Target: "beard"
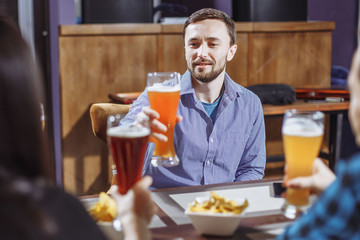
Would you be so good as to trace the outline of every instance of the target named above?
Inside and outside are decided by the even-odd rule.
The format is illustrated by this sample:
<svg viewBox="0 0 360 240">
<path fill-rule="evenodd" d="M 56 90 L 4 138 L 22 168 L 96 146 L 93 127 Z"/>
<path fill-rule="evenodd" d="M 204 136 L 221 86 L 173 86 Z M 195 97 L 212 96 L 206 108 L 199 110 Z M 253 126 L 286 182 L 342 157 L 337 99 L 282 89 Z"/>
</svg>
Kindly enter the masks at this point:
<svg viewBox="0 0 360 240">
<path fill-rule="evenodd" d="M 189 62 L 188 63 L 188 69 L 191 73 L 192 76 L 197 80 L 205 83 L 209 83 L 215 79 L 219 76 L 219 74 L 223 72 L 226 66 L 227 62 L 226 58 L 225 56 L 222 60 L 217 63 L 213 60 L 205 60 L 201 58 L 198 58 L 193 61 Z M 202 70 L 196 71 L 196 66 L 201 63 L 205 63 L 211 66 L 211 71 L 209 72 L 205 72 L 205 70 Z"/>
</svg>

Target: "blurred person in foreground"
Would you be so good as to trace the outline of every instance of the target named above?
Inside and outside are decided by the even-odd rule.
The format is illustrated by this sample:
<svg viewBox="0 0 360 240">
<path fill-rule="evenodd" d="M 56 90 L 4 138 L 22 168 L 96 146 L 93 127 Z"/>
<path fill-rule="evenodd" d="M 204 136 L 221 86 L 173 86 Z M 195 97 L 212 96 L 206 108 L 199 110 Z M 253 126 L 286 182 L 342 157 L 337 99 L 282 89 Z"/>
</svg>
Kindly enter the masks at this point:
<svg viewBox="0 0 360 240">
<path fill-rule="evenodd" d="M 174 143 L 176 155 L 180 160 L 179 166 L 169 167 L 154 167 L 150 163 L 154 148 L 154 144 L 150 142 L 145 159 L 143 175 L 150 175 L 154 179 L 152 188 L 164 188 L 252 180 L 257 180 L 263 178 L 266 160 L 265 143 L 265 128 L 261 102 L 255 94 L 234 82 L 226 72 L 227 62 L 232 60 L 237 50 L 235 25 L 232 19 L 224 12 L 214 9 L 206 8 L 193 13 L 186 21 L 183 30 L 184 45 L 187 70 L 181 77 L 181 84 L 180 99 L 178 109 L 178 123 L 175 127 L 174 134 Z M 153 110 L 149 106 L 148 94 L 146 89 L 133 104 L 122 124 L 130 124 L 136 121 L 141 122 L 145 117 L 150 123 L 151 128 L 161 132 L 167 132 L 167 127 L 159 121 L 159 113 Z M 152 136 L 162 141 L 167 141 L 167 136 L 152 131 Z"/>
<path fill-rule="evenodd" d="M 320 196 L 316 203 L 309 209 L 307 213 L 292 223 L 278 239 L 344 239 L 348 240 L 355 239 L 360 239 L 360 154 L 356 154 L 348 161 L 338 161 L 336 167 L 336 176 L 320 159 L 316 159 L 313 166 L 313 172 L 312 176 L 295 178 L 285 182 L 285 187 L 300 188 L 309 188 Z M 357 50 L 354 55 L 350 74 L 348 79 L 348 83 L 350 94 L 350 102 L 349 117 L 352 129 L 355 136 L 356 142 L 360 147 L 360 50 Z"/>
<path fill-rule="evenodd" d="M 0 215 L 2 219 L 0 226 L 1 239 L 25 239 L 29 240 L 54 239 L 106 239 L 94 221 L 89 215 L 79 200 L 52 185 L 49 174 L 52 170 L 50 164 L 49 148 L 46 141 L 46 132 L 43 133 L 40 118 L 41 114 L 40 105 L 44 99 L 44 93 L 42 87 L 40 74 L 34 62 L 33 57 L 29 48 L 23 39 L 14 23 L 4 17 L 0 17 Z M 145 239 L 149 235 L 146 227 L 150 220 L 154 210 L 152 201 L 147 189 L 151 183 L 151 177 L 146 177 L 136 184 L 125 196 L 121 196 L 115 191 L 111 193 L 117 200 L 119 208 L 118 213 L 121 220 L 126 237 L 134 239 Z M 145 230 L 138 231 L 139 226 Z"/>
</svg>

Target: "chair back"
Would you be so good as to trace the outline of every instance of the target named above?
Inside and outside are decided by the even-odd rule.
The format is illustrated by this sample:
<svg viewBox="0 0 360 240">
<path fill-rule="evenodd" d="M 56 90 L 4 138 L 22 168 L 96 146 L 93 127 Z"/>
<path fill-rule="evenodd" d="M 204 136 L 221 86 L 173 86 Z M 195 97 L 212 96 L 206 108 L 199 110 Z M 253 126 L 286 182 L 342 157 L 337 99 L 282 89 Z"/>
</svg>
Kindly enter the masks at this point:
<svg viewBox="0 0 360 240">
<path fill-rule="evenodd" d="M 117 114 L 128 113 L 129 110 L 131 106 L 130 104 L 125 104 L 105 103 L 96 103 L 91 105 L 90 110 L 90 116 L 91 120 L 92 130 L 95 136 L 96 136 L 105 142 L 106 142 L 106 140 L 107 120 L 108 116 Z"/>
</svg>

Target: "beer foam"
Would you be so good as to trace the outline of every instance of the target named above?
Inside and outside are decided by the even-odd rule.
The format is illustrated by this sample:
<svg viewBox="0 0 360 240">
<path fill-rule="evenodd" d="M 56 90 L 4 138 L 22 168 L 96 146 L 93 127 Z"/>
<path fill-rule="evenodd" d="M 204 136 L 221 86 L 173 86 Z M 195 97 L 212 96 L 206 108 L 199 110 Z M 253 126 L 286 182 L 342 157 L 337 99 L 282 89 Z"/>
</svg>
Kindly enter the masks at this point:
<svg viewBox="0 0 360 240">
<path fill-rule="evenodd" d="M 282 133 L 285 135 L 295 136 L 308 137 L 314 137 L 323 135 L 323 128 L 316 123 L 310 119 L 302 118 L 291 118 L 286 120 L 282 129 Z"/>
<path fill-rule="evenodd" d="M 155 83 L 154 85 L 147 87 L 147 91 L 154 92 L 173 92 L 180 91 L 180 84 L 178 84 L 174 86 L 164 86 L 163 84 L 159 83 Z"/>
<path fill-rule="evenodd" d="M 143 127 L 139 127 L 127 126 L 129 127 L 121 126 L 117 126 L 119 127 L 115 127 L 107 129 L 107 135 L 110 137 L 116 137 L 131 138 L 135 138 L 142 137 L 146 136 L 150 134 L 150 129 Z"/>
</svg>

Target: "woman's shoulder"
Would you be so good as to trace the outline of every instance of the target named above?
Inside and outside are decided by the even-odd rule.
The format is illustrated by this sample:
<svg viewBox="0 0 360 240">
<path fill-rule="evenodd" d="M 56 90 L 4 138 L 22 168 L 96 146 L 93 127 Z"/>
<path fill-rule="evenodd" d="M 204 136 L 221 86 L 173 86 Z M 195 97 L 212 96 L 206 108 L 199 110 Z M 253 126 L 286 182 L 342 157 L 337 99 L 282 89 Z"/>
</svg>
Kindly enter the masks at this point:
<svg viewBox="0 0 360 240">
<path fill-rule="evenodd" d="M 336 163 L 336 171 L 337 175 L 340 175 L 345 173 L 349 175 L 354 175 L 354 177 L 357 177 L 360 181 L 360 153 L 357 153 L 350 158 L 346 160 L 341 160 Z"/>
<path fill-rule="evenodd" d="M 90 216 L 87 212 L 84 206 L 78 198 L 54 186 L 46 185 L 43 186 L 44 192 L 44 196 L 42 200 L 42 204 L 46 211 L 51 217 L 55 219 L 58 225 L 62 230 L 60 235 L 62 235 L 61 239 L 70 238 L 68 237 L 74 238 L 78 237 L 78 239 L 105 239 L 105 237 L 100 230 L 95 222 Z M 71 236 L 67 235 L 71 233 Z"/>
<path fill-rule="evenodd" d="M 47 184 L 40 184 L 38 185 L 42 190 L 43 194 L 42 201 L 49 205 L 54 204 L 60 204 L 62 205 L 73 204 L 81 206 L 81 205 L 78 199 L 74 196 L 55 186 Z"/>
<path fill-rule="evenodd" d="M 359 202 L 360 200 L 360 153 L 353 155 L 354 156 L 347 160 L 341 160 L 336 163 L 336 172 L 337 180 L 341 187 L 342 190 L 347 189 L 351 190 L 356 195 Z"/>
<path fill-rule="evenodd" d="M 0 215 L 5 219 L 0 226 L 1 236 L 5 239 L 95 239 L 106 239 L 95 222 L 89 215 L 79 200 L 75 197 L 54 186 L 47 184 L 42 181 L 32 181 L 22 178 L 15 178 L 9 179 L 0 177 L 0 207 Z"/>
</svg>

